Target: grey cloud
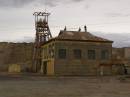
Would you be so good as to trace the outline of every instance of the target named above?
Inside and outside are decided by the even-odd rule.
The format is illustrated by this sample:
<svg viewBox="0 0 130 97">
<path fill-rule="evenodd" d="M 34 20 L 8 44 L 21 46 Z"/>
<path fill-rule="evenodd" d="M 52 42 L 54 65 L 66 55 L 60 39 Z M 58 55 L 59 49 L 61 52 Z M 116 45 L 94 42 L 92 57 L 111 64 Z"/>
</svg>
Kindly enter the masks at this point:
<svg viewBox="0 0 130 97">
<path fill-rule="evenodd" d="M 85 0 L 71 0 L 74 2 L 80 2 Z"/>
<path fill-rule="evenodd" d="M 49 6 L 56 6 L 56 4 L 57 0 L 45 0 L 47 1 L 43 0 L 0 0 L 0 8 L 13 8 L 27 6 L 29 4 L 37 4 L 44 5 L 45 4 Z"/>
<path fill-rule="evenodd" d="M 128 13 L 123 14 L 125 13 L 107 13 L 106 15 L 109 17 L 126 17 L 130 16 L 130 14 Z"/>
<path fill-rule="evenodd" d="M 116 47 L 129 47 L 130 45 L 130 33 L 124 33 L 126 32 L 122 33 L 112 33 L 98 32 L 93 32 L 95 35 L 106 38 L 107 39 L 114 41 L 113 46 Z"/>
<path fill-rule="evenodd" d="M 0 0 L 0 5 L 1 9 L 3 7 L 7 8 L 6 7 L 8 8 L 12 8 L 15 7 L 13 8 L 18 7 L 22 7 L 29 4 L 33 2 L 35 0 Z"/>
<path fill-rule="evenodd" d="M 45 5 L 46 3 L 47 6 L 54 7 L 58 5 L 60 3 L 64 3 L 65 1 L 63 0 L 0 0 L 0 8 L 13 8 L 27 6 L 29 4 L 36 4 Z M 84 0 L 67 0 L 67 1 L 74 2 L 79 2 Z"/>
<path fill-rule="evenodd" d="M 48 6 L 53 7 L 57 6 L 60 1 L 61 0 L 45 0 L 47 1 L 42 0 L 39 2 L 41 2 Z"/>
</svg>

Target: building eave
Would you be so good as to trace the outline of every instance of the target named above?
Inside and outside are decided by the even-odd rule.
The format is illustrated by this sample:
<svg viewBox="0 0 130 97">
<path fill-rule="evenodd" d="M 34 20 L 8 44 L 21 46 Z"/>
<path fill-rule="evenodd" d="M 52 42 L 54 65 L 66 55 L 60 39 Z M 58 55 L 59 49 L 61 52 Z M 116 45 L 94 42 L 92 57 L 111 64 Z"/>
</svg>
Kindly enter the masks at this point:
<svg viewBox="0 0 130 97">
<path fill-rule="evenodd" d="M 49 43 L 53 41 L 72 41 L 75 42 L 73 41 L 78 42 L 90 42 L 103 43 L 113 43 L 113 41 L 102 41 L 90 40 L 79 40 L 67 39 L 60 39 L 55 38 L 51 39 L 48 41 L 42 44 L 42 46 Z"/>
</svg>

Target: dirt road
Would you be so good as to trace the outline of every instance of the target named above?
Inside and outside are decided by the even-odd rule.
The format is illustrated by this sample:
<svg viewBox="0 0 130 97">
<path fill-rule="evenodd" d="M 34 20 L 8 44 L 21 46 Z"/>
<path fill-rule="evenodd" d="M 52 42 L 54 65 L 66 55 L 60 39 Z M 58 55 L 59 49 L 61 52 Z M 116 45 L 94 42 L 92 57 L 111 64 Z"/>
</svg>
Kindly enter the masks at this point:
<svg viewBox="0 0 130 97">
<path fill-rule="evenodd" d="M 51 77 L 33 76 L 24 76 L 14 75 L 12 76 L 0 76 L 0 97 L 130 97 L 130 79 L 128 78 L 126 79 L 118 77 Z"/>
</svg>

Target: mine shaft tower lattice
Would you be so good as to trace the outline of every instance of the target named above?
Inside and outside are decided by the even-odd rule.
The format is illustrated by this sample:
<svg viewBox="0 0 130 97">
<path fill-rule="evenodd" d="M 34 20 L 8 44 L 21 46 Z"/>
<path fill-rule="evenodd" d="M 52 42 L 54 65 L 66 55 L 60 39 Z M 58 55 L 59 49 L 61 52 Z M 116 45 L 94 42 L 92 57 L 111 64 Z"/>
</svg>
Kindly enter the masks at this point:
<svg viewBox="0 0 130 97">
<path fill-rule="evenodd" d="M 43 12 L 34 12 L 34 14 L 33 14 L 35 17 L 35 27 L 36 33 L 34 45 L 33 59 L 33 63 L 32 68 L 34 72 L 38 72 L 40 70 L 41 66 L 42 62 L 41 64 L 41 45 L 42 45 L 46 42 L 52 38 L 52 36 L 49 28 L 48 21 L 48 17 L 50 14 L 51 13 Z"/>
</svg>

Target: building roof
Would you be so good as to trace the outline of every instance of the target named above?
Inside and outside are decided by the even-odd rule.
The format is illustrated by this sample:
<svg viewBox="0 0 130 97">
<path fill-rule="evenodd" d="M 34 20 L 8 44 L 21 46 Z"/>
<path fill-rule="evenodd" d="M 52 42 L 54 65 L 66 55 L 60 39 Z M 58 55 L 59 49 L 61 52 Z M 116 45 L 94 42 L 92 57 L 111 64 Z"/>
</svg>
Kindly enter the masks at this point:
<svg viewBox="0 0 130 97">
<path fill-rule="evenodd" d="M 58 36 L 54 38 L 53 38 L 46 42 L 41 45 L 43 45 L 50 42 L 54 40 L 65 41 L 75 41 L 90 42 L 102 42 L 109 43 L 113 43 L 113 41 L 99 37 L 92 34 L 88 32 L 73 31 L 67 31 L 61 30 Z"/>
<path fill-rule="evenodd" d="M 84 32 L 74 31 L 66 31 L 62 30 L 64 31 L 60 31 L 59 35 L 54 39 L 59 40 L 71 40 L 84 41 L 93 41 L 96 42 L 94 41 L 99 42 L 113 42 L 113 41 L 99 37 L 92 34 L 88 32 Z"/>
</svg>

